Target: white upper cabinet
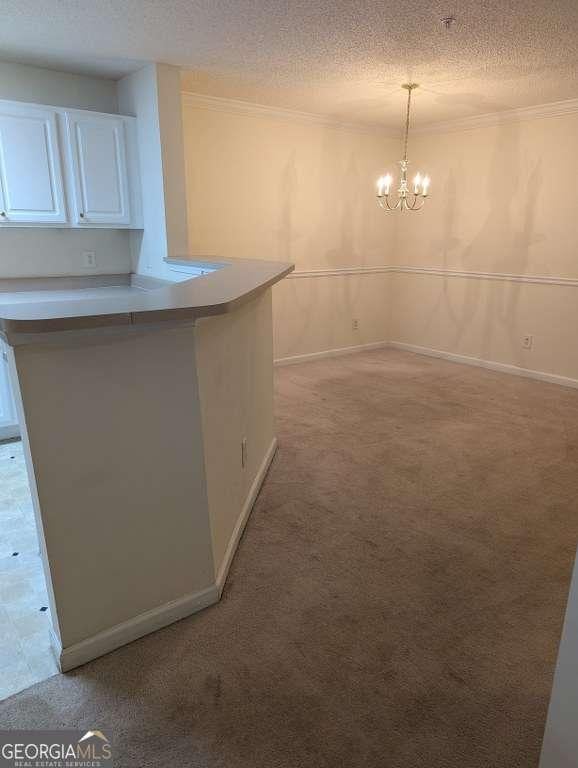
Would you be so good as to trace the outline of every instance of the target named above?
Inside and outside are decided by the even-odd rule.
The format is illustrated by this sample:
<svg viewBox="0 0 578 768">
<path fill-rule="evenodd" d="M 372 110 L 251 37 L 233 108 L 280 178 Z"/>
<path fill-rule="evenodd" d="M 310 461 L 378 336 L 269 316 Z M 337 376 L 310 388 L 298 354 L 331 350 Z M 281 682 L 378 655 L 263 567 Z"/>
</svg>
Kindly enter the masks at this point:
<svg viewBox="0 0 578 768">
<path fill-rule="evenodd" d="M 67 112 L 65 116 L 73 178 L 74 202 L 73 216 L 77 224 L 89 226 L 93 225 L 126 226 L 131 225 L 131 213 L 129 179 L 127 160 L 127 136 L 125 128 L 126 118 L 108 115 L 72 112 Z"/>
<path fill-rule="evenodd" d="M 142 228 L 142 212 L 136 118 L 132 117 L 0 100 L 0 227 L 45 226 L 95 228 Z"/>
<path fill-rule="evenodd" d="M 0 102 L 0 223 L 66 224 L 67 220 L 58 137 L 57 117 L 55 111 L 49 108 Z"/>
</svg>

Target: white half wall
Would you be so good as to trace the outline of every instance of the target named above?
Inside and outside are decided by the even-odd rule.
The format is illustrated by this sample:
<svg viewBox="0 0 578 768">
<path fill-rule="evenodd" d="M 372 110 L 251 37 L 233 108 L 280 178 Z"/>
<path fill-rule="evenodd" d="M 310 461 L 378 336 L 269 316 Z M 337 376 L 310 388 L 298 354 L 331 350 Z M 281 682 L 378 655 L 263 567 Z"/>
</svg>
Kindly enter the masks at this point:
<svg viewBox="0 0 578 768">
<path fill-rule="evenodd" d="M 158 616 L 168 615 L 168 621 L 186 607 L 198 605 L 204 591 L 213 589 L 215 580 L 206 491 L 202 429 L 196 369 L 194 328 L 188 326 L 155 330 L 69 335 L 59 342 L 17 347 L 13 351 L 24 415 L 20 420 L 32 465 L 31 483 L 37 490 L 37 517 L 41 521 L 54 599 L 52 616 L 65 655 L 86 661 L 79 644 L 102 653 L 104 632 L 112 640 L 133 640 L 132 629 L 158 628 Z M 58 450 L 54 449 L 54 435 L 59 435 Z"/>
<path fill-rule="evenodd" d="M 214 558 L 218 581 L 221 585 L 253 500 L 252 488 L 257 480 L 257 492 L 274 452 L 275 440 L 273 405 L 273 352 L 271 291 L 269 290 L 231 314 L 199 321 L 195 328 L 197 365 L 205 451 L 205 462 Z"/>
<path fill-rule="evenodd" d="M 576 726 L 576 720 L 578 712 L 578 665 L 576 661 L 578 650 L 578 570 L 575 563 L 555 674 L 539 768 L 576 768 L 578 761 L 578 730 Z"/>
</svg>

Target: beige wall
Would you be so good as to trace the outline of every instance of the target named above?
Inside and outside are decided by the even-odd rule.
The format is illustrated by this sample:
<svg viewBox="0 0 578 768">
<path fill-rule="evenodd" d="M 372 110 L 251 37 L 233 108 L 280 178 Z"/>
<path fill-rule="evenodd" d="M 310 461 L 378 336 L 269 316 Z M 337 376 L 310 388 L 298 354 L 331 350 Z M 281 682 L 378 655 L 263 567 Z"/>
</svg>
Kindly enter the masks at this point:
<svg viewBox="0 0 578 768">
<path fill-rule="evenodd" d="M 110 79 L 72 74 L 39 67 L 0 61 L 0 98 L 19 101 L 113 113 L 118 112 L 116 82 Z"/>
<path fill-rule="evenodd" d="M 380 342 L 387 339 L 390 321 L 390 275 L 386 273 L 337 276 L 284 279 L 274 288 L 275 306 L 274 318 L 275 354 L 277 359 L 285 359 L 318 352 Z M 358 329 L 354 330 L 351 319 L 358 319 Z"/>
<path fill-rule="evenodd" d="M 475 272 L 503 273 L 524 276 L 578 278 L 577 252 L 578 226 L 575 205 L 578 195 L 578 114 L 464 131 L 415 136 L 410 148 L 415 168 L 425 168 L 432 176 L 432 197 L 421 215 L 401 218 L 398 223 L 394 264 Z M 578 322 L 578 287 L 434 275 L 404 273 L 392 275 L 393 319 L 390 339 L 578 379 L 578 356 L 573 334 Z M 523 350 L 521 340 L 524 334 L 534 335 L 533 350 Z"/>
<path fill-rule="evenodd" d="M 184 121 L 190 249 L 195 254 L 287 259 L 295 262 L 297 271 L 380 265 L 408 267 L 410 271 L 285 279 L 274 291 L 275 358 L 283 358 L 361 344 L 390 340 L 578 379 L 578 356 L 574 351 L 573 330 L 578 324 L 578 286 L 468 277 L 468 272 L 578 279 L 578 218 L 574 209 L 578 194 L 578 115 L 513 122 L 469 130 L 414 134 L 410 139 L 411 172 L 426 171 L 432 176 L 432 196 L 420 214 L 386 215 L 377 208 L 373 193 L 375 177 L 388 166 L 394 172 L 401 142 L 372 134 L 306 123 L 297 119 L 275 119 L 266 113 L 234 114 L 201 107 L 184 97 Z M 522 335 L 533 335 L 533 350 L 522 348 Z M 411 272 L 415 267 L 442 272 L 436 275 Z M 352 319 L 359 319 L 359 331 L 352 330 Z"/>
<path fill-rule="evenodd" d="M 200 108 L 185 97 L 183 116 L 185 144 L 190 252 L 197 255 L 275 259 L 295 262 L 297 271 L 387 264 L 395 223 L 380 213 L 373 197 L 374 182 L 388 156 L 397 157 L 398 143 L 377 134 L 317 124 L 296 118 L 232 113 Z M 366 275 L 289 279 L 274 290 L 275 352 L 276 358 L 385 339 L 388 310 L 383 277 Z M 354 335 L 351 330 L 353 317 L 359 319 L 359 331 Z"/>
<path fill-rule="evenodd" d="M 267 291 L 231 314 L 199 321 L 195 328 L 197 366 L 204 440 L 205 462 L 215 568 L 217 577 L 223 566 L 225 555 L 253 483 L 272 445 L 274 438 L 271 291 Z M 241 465 L 241 444 L 244 437 L 247 442 L 246 465 Z"/>
<path fill-rule="evenodd" d="M 409 145 L 414 169 L 425 169 L 432 175 L 432 197 L 419 217 L 410 216 L 400 219 L 398 230 L 400 253 L 395 256 L 404 263 L 469 270 L 578 277 L 578 264 L 575 253 L 578 236 L 578 217 L 574 214 L 578 193 L 578 114 L 562 117 L 532 120 L 473 130 L 417 135 Z"/>
</svg>

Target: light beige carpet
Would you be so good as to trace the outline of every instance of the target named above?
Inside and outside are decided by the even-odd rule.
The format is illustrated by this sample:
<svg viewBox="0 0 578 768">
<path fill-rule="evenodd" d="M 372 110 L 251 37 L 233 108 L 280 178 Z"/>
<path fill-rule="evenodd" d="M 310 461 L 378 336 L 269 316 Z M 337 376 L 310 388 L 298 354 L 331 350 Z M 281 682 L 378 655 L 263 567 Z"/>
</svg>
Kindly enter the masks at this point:
<svg viewBox="0 0 578 768">
<path fill-rule="evenodd" d="M 578 534 L 578 392 L 401 352 L 379 351 L 288 367 L 277 370 L 279 451 L 255 507 L 220 604 L 75 671 L 33 687 L 0 704 L 0 727 L 97 727 L 112 738 L 118 766 L 188 766 L 218 768 L 529 768 L 537 765 L 568 586 Z"/>
</svg>

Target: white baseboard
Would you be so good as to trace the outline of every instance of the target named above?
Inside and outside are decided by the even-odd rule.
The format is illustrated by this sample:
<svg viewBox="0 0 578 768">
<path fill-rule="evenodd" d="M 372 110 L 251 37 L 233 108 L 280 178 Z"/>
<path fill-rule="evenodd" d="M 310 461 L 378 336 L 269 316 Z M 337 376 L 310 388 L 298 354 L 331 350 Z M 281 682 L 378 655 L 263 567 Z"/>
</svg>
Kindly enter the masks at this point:
<svg viewBox="0 0 578 768">
<path fill-rule="evenodd" d="M 392 348 L 443 359 L 458 363 L 479 367 L 503 373 L 529 378 L 540 381 L 578 389 L 578 379 L 521 367 L 515 365 L 496 362 L 422 346 L 395 341 L 382 341 L 343 348 L 333 349 L 276 359 L 274 362 L 276 366 L 290 365 L 325 358 L 333 357 L 382 348 Z"/>
<path fill-rule="evenodd" d="M 236 551 L 253 506 L 277 449 L 277 439 L 274 437 L 252 484 L 239 517 L 230 538 L 222 561 L 217 573 L 216 582 L 216 587 L 220 598 Z"/>
<path fill-rule="evenodd" d="M 578 388 L 578 379 L 558 375 L 520 367 L 515 365 L 496 362 L 421 346 L 400 342 L 392 341 L 387 345 L 392 348 L 443 359 L 459 363 L 483 368 L 499 372 L 533 379 L 572 388 Z"/>
<path fill-rule="evenodd" d="M 55 650 L 59 659 L 61 671 L 65 672 L 112 651 L 122 646 L 198 611 L 218 601 L 219 597 L 216 586 L 214 584 L 201 591 L 189 594 L 150 610 L 73 645 Z M 52 640 L 54 644 L 58 642 L 54 634 Z"/>
<path fill-rule="evenodd" d="M 325 350 L 318 352 L 309 353 L 275 359 L 274 363 L 276 366 L 291 365 L 313 360 L 350 354 L 365 351 L 387 347 L 390 342 L 384 341 L 370 343 L 340 348 Z"/>
<path fill-rule="evenodd" d="M 277 439 L 273 438 L 250 489 L 230 539 L 222 562 L 217 573 L 215 583 L 198 592 L 189 594 L 150 610 L 75 644 L 63 648 L 54 631 L 51 636 L 52 646 L 62 672 L 69 671 L 135 640 L 205 608 L 219 601 L 234 556 L 251 511 L 277 448 Z"/>
</svg>

